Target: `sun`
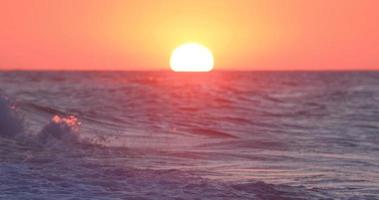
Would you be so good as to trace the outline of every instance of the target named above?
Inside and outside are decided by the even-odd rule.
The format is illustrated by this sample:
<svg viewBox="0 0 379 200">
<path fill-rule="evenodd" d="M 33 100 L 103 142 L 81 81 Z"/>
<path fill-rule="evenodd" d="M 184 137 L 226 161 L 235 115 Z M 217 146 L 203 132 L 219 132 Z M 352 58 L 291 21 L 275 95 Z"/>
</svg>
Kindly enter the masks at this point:
<svg viewBox="0 0 379 200">
<path fill-rule="evenodd" d="M 172 54 L 170 60 L 170 65 L 172 70 L 176 72 L 208 72 L 212 70 L 214 65 L 214 61 L 213 56 L 210 50 L 206 47 L 200 44 L 194 43 L 188 43 L 180 46 L 175 49 Z"/>
</svg>

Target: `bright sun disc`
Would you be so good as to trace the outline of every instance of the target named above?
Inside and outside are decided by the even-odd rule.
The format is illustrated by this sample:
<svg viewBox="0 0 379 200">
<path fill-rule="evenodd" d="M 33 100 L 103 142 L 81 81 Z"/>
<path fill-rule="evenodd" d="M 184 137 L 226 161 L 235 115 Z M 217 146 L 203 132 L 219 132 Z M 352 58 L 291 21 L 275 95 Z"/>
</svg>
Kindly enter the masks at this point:
<svg viewBox="0 0 379 200">
<path fill-rule="evenodd" d="M 171 56 L 170 63 L 171 69 L 176 72 L 208 72 L 212 70 L 214 63 L 213 56 L 210 50 L 204 46 L 199 44 L 191 43 L 189 44 L 184 44 L 176 48 L 173 52 Z"/>
</svg>

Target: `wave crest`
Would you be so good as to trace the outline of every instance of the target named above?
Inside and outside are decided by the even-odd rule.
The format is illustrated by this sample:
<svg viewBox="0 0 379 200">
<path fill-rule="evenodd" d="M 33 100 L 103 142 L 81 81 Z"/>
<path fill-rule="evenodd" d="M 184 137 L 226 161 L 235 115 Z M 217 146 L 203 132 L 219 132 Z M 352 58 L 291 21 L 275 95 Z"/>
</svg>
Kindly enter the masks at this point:
<svg viewBox="0 0 379 200">
<path fill-rule="evenodd" d="M 66 117 L 56 115 L 54 116 L 53 116 L 49 124 L 46 125 L 42 130 L 39 135 L 39 138 L 42 143 L 47 143 L 53 141 L 61 141 L 71 143 L 78 143 L 79 141 L 79 131 L 80 123 L 78 119 L 74 116 L 71 115 Z"/>
</svg>

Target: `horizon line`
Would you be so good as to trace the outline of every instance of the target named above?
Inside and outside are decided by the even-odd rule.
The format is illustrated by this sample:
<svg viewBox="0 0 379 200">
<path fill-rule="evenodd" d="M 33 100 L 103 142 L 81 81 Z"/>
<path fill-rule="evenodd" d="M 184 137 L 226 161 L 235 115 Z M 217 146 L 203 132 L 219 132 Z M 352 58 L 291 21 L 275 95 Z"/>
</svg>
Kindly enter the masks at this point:
<svg viewBox="0 0 379 200">
<path fill-rule="evenodd" d="M 133 69 L 129 70 L 117 69 L 81 69 L 77 70 L 71 69 L 0 69 L 0 73 L 3 72 L 162 72 L 185 73 L 201 73 L 224 72 L 379 72 L 379 69 L 319 69 L 321 70 L 315 69 L 282 69 L 278 70 L 270 69 L 265 70 L 261 69 L 257 70 L 251 69 L 235 69 L 231 70 L 225 69 L 217 70 L 213 70 L 209 72 L 175 72 L 169 69 L 165 70 L 166 69 L 154 70 L 139 70 Z"/>
</svg>

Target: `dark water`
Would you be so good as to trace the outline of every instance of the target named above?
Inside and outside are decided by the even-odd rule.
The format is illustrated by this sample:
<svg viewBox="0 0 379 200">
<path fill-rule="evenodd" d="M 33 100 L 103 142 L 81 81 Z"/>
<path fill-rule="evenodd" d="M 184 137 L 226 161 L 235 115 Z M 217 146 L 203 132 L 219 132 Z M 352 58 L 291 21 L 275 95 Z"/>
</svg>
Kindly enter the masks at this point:
<svg viewBox="0 0 379 200">
<path fill-rule="evenodd" d="M 172 73 L 166 72 L 1 72 L 0 80 L 0 199 L 276 199 L 379 199 L 379 73 L 325 72 L 311 73 L 253 72 Z"/>
</svg>

